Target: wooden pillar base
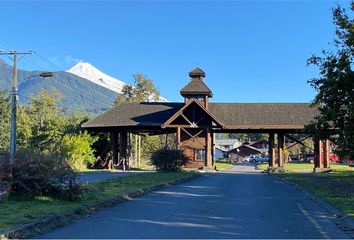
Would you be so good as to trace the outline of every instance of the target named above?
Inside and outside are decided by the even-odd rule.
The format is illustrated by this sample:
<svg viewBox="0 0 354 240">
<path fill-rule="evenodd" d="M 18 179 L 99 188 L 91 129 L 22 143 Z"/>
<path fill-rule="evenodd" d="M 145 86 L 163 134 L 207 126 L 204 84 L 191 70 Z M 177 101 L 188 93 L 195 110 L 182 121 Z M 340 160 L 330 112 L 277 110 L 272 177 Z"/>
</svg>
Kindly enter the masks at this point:
<svg viewBox="0 0 354 240">
<path fill-rule="evenodd" d="M 205 166 L 204 165 L 202 170 L 208 172 L 212 172 L 216 171 L 216 167 L 214 166 L 209 166 L 211 167 Z"/>
<path fill-rule="evenodd" d="M 285 172 L 285 168 L 283 167 L 268 167 L 267 170 L 268 173 L 277 172 Z"/>
<path fill-rule="evenodd" d="M 330 167 L 328 168 L 314 168 L 313 171 L 315 173 L 320 173 L 331 172 L 332 170 Z"/>
</svg>

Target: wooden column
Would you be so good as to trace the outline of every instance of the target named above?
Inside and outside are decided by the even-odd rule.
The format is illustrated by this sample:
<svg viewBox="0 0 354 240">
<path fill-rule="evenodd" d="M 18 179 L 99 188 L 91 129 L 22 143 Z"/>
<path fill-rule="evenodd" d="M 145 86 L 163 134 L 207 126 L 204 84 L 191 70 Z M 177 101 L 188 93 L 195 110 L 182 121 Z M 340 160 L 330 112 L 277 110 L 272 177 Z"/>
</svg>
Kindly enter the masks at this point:
<svg viewBox="0 0 354 240">
<path fill-rule="evenodd" d="M 284 135 L 282 133 L 278 133 L 278 168 L 282 169 L 283 167 L 284 169 L 284 150 L 283 152 L 284 148 Z"/>
<path fill-rule="evenodd" d="M 269 133 L 269 168 L 271 169 L 275 167 L 275 134 L 273 133 Z"/>
<path fill-rule="evenodd" d="M 111 140 L 112 157 L 113 163 L 114 164 L 116 165 L 118 163 L 119 159 L 119 151 L 118 147 L 119 149 L 118 142 L 118 133 L 114 131 L 112 131 L 110 136 Z"/>
<path fill-rule="evenodd" d="M 215 152 L 215 134 L 213 133 L 212 132 L 211 137 L 212 142 L 211 144 L 212 154 L 211 152 L 212 162 L 212 166 L 216 165 L 215 164 L 215 158 L 214 160 Z"/>
<path fill-rule="evenodd" d="M 123 159 L 124 158 L 126 160 L 128 156 L 127 155 L 127 140 L 128 140 L 127 136 L 127 132 L 122 131 L 121 133 L 120 131 L 120 144 L 119 153 L 120 157 L 119 161 Z M 122 163 L 119 165 L 123 167 Z"/>
<path fill-rule="evenodd" d="M 141 157 L 141 137 L 139 134 L 138 139 L 138 166 L 140 169 Z"/>
<path fill-rule="evenodd" d="M 330 141 L 328 140 L 324 140 L 323 143 L 323 151 L 324 149 L 323 154 L 324 155 L 323 166 L 325 168 L 330 168 Z"/>
<path fill-rule="evenodd" d="M 137 167 L 138 167 L 138 136 L 139 135 L 135 134 L 135 142 L 134 157 L 134 166 Z"/>
<path fill-rule="evenodd" d="M 209 128 L 207 128 L 206 131 L 206 150 L 205 148 L 206 152 L 205 167 L 208 167 L 206 168 L 211 169 L 212 167 L 212 157 L 211 155 L 212 151 L 211 147 L 212 149 L 211 141 L 212 143 L 211 137 L 211 133 Z"/>
<path fill-rule="evenodd" d="M 322 149 L 322 141 L 317 139 L 312 140 L 314 141 L 314 171 L 317 171 L 315 170 L 321 168 Z"/>
<path fill-rule="evenodd" d="M 179 127 L 177 127 L 177 149 L 180 149 L 181 145 L 181 128 Z"/>
</svg>

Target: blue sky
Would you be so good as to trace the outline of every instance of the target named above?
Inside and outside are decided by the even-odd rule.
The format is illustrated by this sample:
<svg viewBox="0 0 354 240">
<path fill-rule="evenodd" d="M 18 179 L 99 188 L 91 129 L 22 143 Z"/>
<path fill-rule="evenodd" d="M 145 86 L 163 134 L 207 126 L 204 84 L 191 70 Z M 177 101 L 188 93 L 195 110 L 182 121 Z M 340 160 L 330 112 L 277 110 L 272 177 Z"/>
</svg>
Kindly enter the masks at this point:
<svg viewBox="0 0 354 240">
<path fill-rule="evenodd" d="M 310 102 L 316 92 L 306 83 L 309 79 L 319 74 L 316 68 L 306 66 L 306 60 L 314 53 L 320 53 L 334 39 L 334 29 L 331 16 L 331 8 L 335 7 L 338 1 L 171 1 L 65 1 L 61 2 L 49 1 L 0 1 L 0 20 L 1 26 L 0 49 L 8 50 L 12 49 L 21 50 L 34 49 L 39 55 L 28 56 L 19 63 L 19 68 L 34 70 L 66 70 L 80 60 L 89 62 L 105 73 L 127 82 L 132 82 L 132 75 L 137 72 L 142 73 L 154 80 L 162 95 L 171 101 L 182 101 L 179 91 L 189 80 L 187 72 L 197 65 L 206 72 L 206 84 L 212 89 L 214 96 L 210 101 L 217 102 Z M 347 6 L 347 2 L 341 0 L 340 5 Z"/>
</svg>

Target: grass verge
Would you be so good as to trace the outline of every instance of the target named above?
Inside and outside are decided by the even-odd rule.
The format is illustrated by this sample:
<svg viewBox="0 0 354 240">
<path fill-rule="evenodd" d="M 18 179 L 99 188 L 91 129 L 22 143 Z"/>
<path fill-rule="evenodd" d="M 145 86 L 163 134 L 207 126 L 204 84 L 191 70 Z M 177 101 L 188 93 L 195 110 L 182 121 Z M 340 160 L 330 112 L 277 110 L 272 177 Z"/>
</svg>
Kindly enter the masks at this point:
<svg viewBox="0 0 354 240">
<path fill-rule="evenodd" d="M 309 170 L 307 171 L 312 171 L 314 166 L 313 163 L 285 163 L 284 167 L 287 172 L 300 171 L 304 171 Z M 345 164 L 331 164 L 331 168 L 334 170 L 345 171 L 349 170 L 347 171 L 353 170 L 354 172 L 354 168 L 349 166 Z M 263 164 L 258 164 L 256 167 L 256 169 L 261 170 L 266 170 L 268 166 L 268 163 L 261 163 Z"/>
<path fill-rule="evenodd" d="M 316 196 L 321 198 L 333 206 L 345 213 L 354 219 L 354 168 L 347 165 L 339 164 L 332 164 L 331 166 L 333 170 L 332 172 L 315 174 L 311 173 L 302 173 L 296 171 L 312 170 L 314 164 L 298 163 L 285 164 L 286 173 L 275 173 L 282 179 L 296 184 L 310 192 Z M 261 164 L 256 167 L 259 169 L 266 169 L 268 165 L 266 164 Z"/>
<path fill-rule="evenodd" d="M 217 161 L 219 162 L 215 162 L 215 165 L 217 170 L 222 170 L 220 171 L 225 170 L 231 168 L 233 165 L 231 163 L 227 162 L 221 162 Z"/>
<path fill-rule="evenodd" d="M 124 196 L 130 193 L 136 192 L 140 190 L 149 189 L 166 184 L 190 178 L 198 174 L 194 172 L 157 172 L 155 173 L 146 173 L 93 183 L 84 184 L 86 190 L 84 192 L 80 200 L 74 201 L 69 201 L 47 197 L 28 198 L 16 196 L 11 196 L 7 202 L 0 204 L 0 210 L 1 214 L 0 223 L 0 230 L 1 232 L 15 227 L 16 226 L 37 222 L 42 219 L 44 219 L 73 210 L 87 206 L 88 207 L 103 203 L 108 200 Z"/>
</svg>

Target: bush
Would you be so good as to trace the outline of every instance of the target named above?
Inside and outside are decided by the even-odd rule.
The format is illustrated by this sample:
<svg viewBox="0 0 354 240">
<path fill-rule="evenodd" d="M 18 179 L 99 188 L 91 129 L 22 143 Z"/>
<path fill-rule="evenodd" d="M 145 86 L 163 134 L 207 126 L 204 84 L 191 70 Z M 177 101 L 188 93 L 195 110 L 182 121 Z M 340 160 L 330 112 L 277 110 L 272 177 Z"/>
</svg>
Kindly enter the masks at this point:
<svg viewBox="0 0 354 240">
<path fill-rule="evenodd" d="M 51 154 L 44 154 L 37 152 L 24 150 L 17 153 L 13 167 L 13 179 L 12 192 L 19 194 L 24 194 L 28 196 L 52 196 L 61 197 L 72 200 L 77 199 L 80 195 L 80 188 L 75 181 L 77 174 L 72 169 L 67 162 L 63 160 L 58 156 Z"/>
<path fill-rule="evenodd" d="M 60 146 L 61 155 L 69 164 L 74 170 L 78 171 L 82 170 L 86 168 L 88 164 L 94 164 L 95 159 L 91 145 L 97 141 L 98 137 L 93 137 L 86 132 L 78 134 L 71 134 L 65 135 L 62 141 L 61 148 Z"/>
<path fill-rule="evenodd" d="M 12 169 L 10 165 L 9 165 L 7 161 L 8 157 L 5 155 L 1 155 L 0 153 L 0 202 L 6 201 L 8 198 L 10 194 L 12 181 L 12 173 L 11 175 Z"/>
<path fill-rule="evenodd" d="M 182 166 L 186 164 L 187 160 L 187 159 L 184 155 L 180 150 L 162 149 L 154 152 L 151 157 L 151 163 L 156 166 L 157 170 L 176 171 L 177 171 L 181 170 Z"/>
</svg>

